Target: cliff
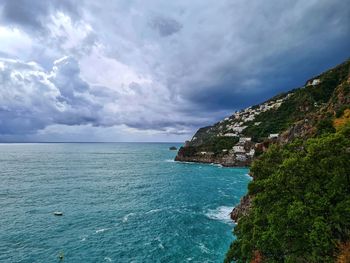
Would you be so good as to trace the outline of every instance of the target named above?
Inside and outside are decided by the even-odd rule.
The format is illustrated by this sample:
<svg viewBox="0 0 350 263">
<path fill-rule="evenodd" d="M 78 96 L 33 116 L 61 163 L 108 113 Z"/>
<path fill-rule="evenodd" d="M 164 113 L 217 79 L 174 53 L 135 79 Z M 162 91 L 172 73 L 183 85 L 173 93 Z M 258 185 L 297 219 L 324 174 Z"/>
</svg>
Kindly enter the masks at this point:
<svg viewBox="0 0 350 263">
<path fill-rule="evenodd" d="M 305 112 L 304 118 L 298 119 L 285 130 L 280 132 L 278 137 L 274 143 L 282 145 L 289 143 L 298 138 L 304 140 L 323 134 L 325 132 L 335 132 L 339 123 L 343 125 L 350 121 L 350 61 L 348 61 L 316 77 L 318 86 L 311 85 L 315 80 L 308 80 L 305 86 L 292 92 L 293 96 L 299 99 L 298 107 L 293 110 Z M 235 207 L 231 213 L 231 219 L 237 222 L 240 217 L 247 214 L 251 206 L 252 198 L 247 195 L 242 198 L 239 204 Z M 260 152 L 265 152 L 271 144 L 271 140 L 265 140 L 264 143 L 256 144 L 255 148 Z M 316 96 L 310 96 L 312 94 L 317 94 L 319 99 L 317 102 L 315 100 L 313 103 L 314 108 L 309 108 L 313 105 L 310 97 L 314 100 Z M 296 105 L 298 104 L 290 103 Z M 253 159 L 257 157 L 256 155 Z"/>
<path fill-rule="evenodd" d="M 333 115 L 338 114 L 350 103 L 348 94 L 349 90 L 349 71 L 350 61 L 348 60 L 340 65 L 306 81 L 304 86 L 276 96 L 263 103 L 246 108 L 236 112 L 211 126 L 200 128 L 190 140 L 186 142 L 184 147 L 180 148 L 175 160 L 178 161 L 212 163 L 221 164 L 225 166 L 249 166 L 256 157 L 267 150 L 268 146 L 275 143 L 286 143 L 298 138 L 306 139 L 317 135 L 317 129 L 331 121 Z"/>
<path fill-rule="evenodd" d="M 346 219 L 348 212 L 346 208 L 350 202 L 349 156 L 350 142 L 350 59 L 338 66 L 306 81 L 304 86 L 279 95 L 263 103 L 239 111 L 213 125 L 199 129 L 189 142 L 180 148 L 176 157 L 176 161 L 215 163 L 227 166 L 252 166 L 251 173 L 254 179 L 249 186 L 248 194 L 242 198 L 240 203 L 231 211 L 231 219 L 238 223 L 235 232 L 237 239 L 231 246 L 225 262 L 253 262 L 258 258 L 263 262 L 267 261 L 280 262 L 331 262 L 335 256 L 350 250 L 349 239 L 350 224 Z M 298 247 L 309 247 L 309 251 L 302 249 Z M 317 228 L 323 229 L 318 232 Z M 327 202 L 332 203 L 331 207 Z"/>
</svg>

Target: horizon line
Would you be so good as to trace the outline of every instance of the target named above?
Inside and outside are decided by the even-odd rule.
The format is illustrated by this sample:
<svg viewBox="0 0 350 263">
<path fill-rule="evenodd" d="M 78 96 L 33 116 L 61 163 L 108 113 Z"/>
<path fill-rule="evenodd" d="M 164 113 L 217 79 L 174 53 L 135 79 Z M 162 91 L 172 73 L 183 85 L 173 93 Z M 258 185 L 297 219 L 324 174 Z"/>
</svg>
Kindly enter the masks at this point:
<svg viewBox="0 0 350 263">
<path fill-rule="evenodd" d="M 58 143 L 81 143 L 165 143 L 183 143 L 185 142 L 167 141 L 125 141 L 12 141 L 8 142 L 4 141 L 0 141 L 0 144 L 9 144 L 30 143 L 39 143 L 37 144 L 43 143 L 41 144 L 47 143 L 51 144 Z"/>
</svg>

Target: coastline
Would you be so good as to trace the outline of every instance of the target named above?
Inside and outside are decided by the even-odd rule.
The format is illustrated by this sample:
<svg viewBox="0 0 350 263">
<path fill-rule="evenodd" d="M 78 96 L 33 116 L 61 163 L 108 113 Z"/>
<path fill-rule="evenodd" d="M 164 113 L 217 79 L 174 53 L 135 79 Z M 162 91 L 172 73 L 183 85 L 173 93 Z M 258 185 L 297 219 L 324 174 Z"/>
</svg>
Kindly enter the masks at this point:
<svg viewBox="0 0 350 263">
<path fill-rule="evenodd" d="M 240 217 L 241 217 L 249 213 L 252 203 L 252 197 L 248 195 L 248 193 L 241 197 L 240 201 L 237 205 L 233 206 L 233 208 L 229 215 L 230 215 L 231 220 L 236 224 L 238 223 Z M 251 165 L 238 165 L 235 163 L 223 163 L 219 161 L 217 160 L 219 159 L 196 159 L 189 157 L 185 158 L 179 157 L 178 153 L 173 161 L 185 163 L 199 163 L 211 165 L 216 165 L 220 167 L 235 168 L 245 168 L 249 169 Z M 253 180 L 253 178 L 250 174 L 250 172 L 246 174 Z"/>
<path fill-rule="evenodd" d="M 179 151 L 174 160 L 176 161 L 183 162 L 201 163 L 214 164 L 220 165 L 224 167 L 245 167 L 245 168 L 249 167 L 252 161 L 252 159 L 248 159 L 244 161 L 242 161 L 238 160 L 235 156 L 229 154 L 216 156 L 210 155 L 198 155 L 186 156 L 182 154 L 181 153 L 182 146 Z"/>
</svg>

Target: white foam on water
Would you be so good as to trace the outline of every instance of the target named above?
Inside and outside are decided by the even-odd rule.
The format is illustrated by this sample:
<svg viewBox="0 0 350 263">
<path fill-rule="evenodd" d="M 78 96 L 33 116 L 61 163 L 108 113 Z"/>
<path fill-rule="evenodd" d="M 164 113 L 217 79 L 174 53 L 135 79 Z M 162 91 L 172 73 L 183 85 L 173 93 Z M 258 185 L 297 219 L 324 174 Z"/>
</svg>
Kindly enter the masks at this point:
<svg viewBox="0 0 350 263">
<path fill-rule="evenodd" d="M 88 236 L 89 235 L 84 235 L 80 237 L 82 242 L 86 241 L 86 240 Z"/>
<path fill-rule="evenodd" d="M 166 159 L 165 162 L 171 162 L 172 163 L 176 161 L 173 159 Z"/>
<path fill-rule="evenodd" d="M 127 222 L 129 217 L 133 215 L 135 215 L 135 213 L 130 213 L 124 216 L 122 221 L 124 222 L 122 223 L 126 223 Z"/>
<path fill-rule="evenodd" d="M 108 228 L 101 228 L 103 229 L 99 229 L 95 231 L 96 234 L 104 232 L 108 230 Z"/>
<path fill-rule="evenodd" d="M 221 164 L 213 163 L 208 164 L 216 167 L 223 168 L 223 165 Z"/>
<path fill-rule="evenodd" d="M 161 242 L 159 245 L 158 243 L 158 247 L 163 250 L 164 248 L 164 247 Z"/>
<path fill-rule="evenodd" d="M 230 197 L 230 195 L 226 194 L 223 190 L 219 189 L 218 190 L 219 194 L 225 197 Z"/>
<path fill-rule="evenodd" d="M 199 243 L 198 246 L 203 253 L 209 254 L 210 252 L 210 251 L 203 243 Z"/>
<path fill-rule="evenodd" d="M 233 222 L 230 217 L 230 213 L 232 212 L 233 208 L 234 207 L 228 206 L 221 206 L 215 209 L 210 209 L 204 214 L 210 219 L 222 221 L 226 223 L 233 223 Z"/>
<path fill-rule="evenodd" d="M 104 260 L 108 262 L 112 262 L 112 259 L 109 257 L 105 257 Z"/>
<path fill-rule="evenodd" d="M 153 209 L 149 211 L 144 214 L 150 214 L 162 211 L 164 209 Z"/>
<path fill-rule="evenodd" d="M 244 175 L 246 176 L 250 179 L 253 180 L 253 176 L 252 178 L 248 173 Z"/>
</svg>

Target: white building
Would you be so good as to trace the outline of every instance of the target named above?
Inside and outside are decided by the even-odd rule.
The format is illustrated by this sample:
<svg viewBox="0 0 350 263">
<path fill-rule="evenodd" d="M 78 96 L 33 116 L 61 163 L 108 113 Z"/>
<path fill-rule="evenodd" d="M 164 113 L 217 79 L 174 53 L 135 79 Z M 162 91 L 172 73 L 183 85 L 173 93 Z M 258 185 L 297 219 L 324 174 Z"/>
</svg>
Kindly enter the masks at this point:
<svg viewBox="0 0 350 263">
<path fill-rule="evenodd" d="M 246 127 L 247 126 L 237 126 L 239 127 L 235 127 L 234 126 L 233 131 L 239 132 L 237 133 L 241 133 Z"/>
<path fill-rule="evenodd" d="M 236 157 L 236 159 L 243 162 L 247 160 L 247 158 L 245 154 L 237 154 Z"/>
<path fill-rule="evenodd" d="M 276 134 L 271 134 L 269 135 L 269 139 L 278 138 L 279 134 L 278 133 Z"/>
<path fill-rule="evenodd" d="M 226 133 L 224 134 L 223 135 L 223 136 L 228 137 L 236 137 L 236 134 L 234 133 Z"/>
<path fill-rule="evenodd" d="M 314 85 L 312 86 L 317 85 L 321 83 L 320 79 L 314 79 L 311 83 L 311 85 Z"/>
<path fill-rule="evenodd" d="M 246 117 L 244 121 L 252 121 L 256 118 L 255 117 L 254 115 L 251 115 L 247 117 L 247 119 Z"/>
<path fill-rule="evenodd" d="M 249 143 L 252 139 L 249 137 L 240 137 L 239 142 L 240 143 L 244 143 L 249 141 Z"/>
<path fill-rule="evenodd" d="M 239 145 L 234 145 L 236 146 L 232 146 L 234 147 L 232 148 L 234 153 L 245 153 L 245 151 L 244 147 Z"/>
<path fill-rule="evenodd" d="M 250 156 L 253 157 L 255 153 L 255 151 L 256 150 L 252 149 L 248 152 L 250 153 L 246 153 Z"/>
</svg>

